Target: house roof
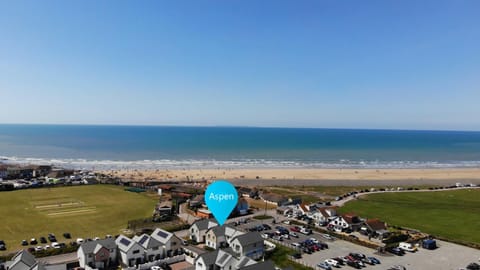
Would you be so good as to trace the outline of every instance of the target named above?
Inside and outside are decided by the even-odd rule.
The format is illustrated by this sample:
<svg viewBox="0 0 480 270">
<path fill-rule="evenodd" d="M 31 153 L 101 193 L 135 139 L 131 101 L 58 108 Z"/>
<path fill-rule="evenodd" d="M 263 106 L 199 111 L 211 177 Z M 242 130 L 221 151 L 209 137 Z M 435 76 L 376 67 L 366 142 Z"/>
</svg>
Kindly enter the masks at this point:
<svg viewBox="0 0 480 270">
<path fill-rule="evenodd" d="M 23 251 L 19 251 L 12 259 L 12 264 L 11 264 L 9 269 L 16 269 L 15 265 L 16 265 L 21 262 L 29 267 L 31 267 L 35 265 L 37 263 L 35 258 L 31 253 L 26 250 L 21 250 Z"/>
<path fill-rule="evenodd" d="M 263 239 L 260 234 L 261 233 L 255 232 L 248 232 L 248 233 L 236 236 L 234 240 L 237 239 L 242 246 L 250 245 L 251 244 L 261 242 L 263 243 Z"/>
<path fill-rule="evenodd" d="M 152 231 L 151 237 L 163 245 L 167 244 L 174 235 L 171 233 L 167 231 L 157 228 L 153 233 Z"/>
<path fill-rule="evenodd" d="M 215 263 L 217 266 L 224 267 L 230 260 L 234 259 L 234 256 L 231 254 L 223 250 L 219 250 L 219 251 L 216 258 Z"/>
<path fill-rule="evenodd" d="M 120 235 L 115 241 L 115 242 L 120 250 L 124 252 L 127 252 L 134 246 L 139 244 L 137 243 L 131 239 L 123 235 Z"/>
<path fill-rule="evenodd" d="M 358 223 L 358 216 L 356 214 L 352 213 L 346 213 L 348 214 L 343 214 L 342 217 L 346 222 L 350 224 L 354 224 Z"/>
<path fill-rule="evenodd" d="M 385 230 L 387 229 L 385 223 L 381 221 L 380 220 L 375 218 L 376 219 L 367 219 L 366 223 L 370 228 L 371 229 L 375 231 Z"/>
<path fill-rule="evenodd" d="M 143 234 L 139 236 L 136 236 L 132 239 L 144 248 L 146 249 L 150 249 L 156 247 L 158 247 L 162 245 L 159 241 L 149 235 L 145 234 Z"/>
<path fill-rule="evenodd" d="M 256 263 L 256 261 L 255 261 L 250 258 L 246 256 L 242 256 L 239 260 L 236 266 L 237 269 L 245 269 L 245 267 Z"/>
<path fill-rule="evenodd" d="M 215 251 L 205 253 L 198 256 L 196 261 L 199 261 L 197 260 L 202 259 L 203 260 L 205 265 L 211 265 L 215 264 L 216 260 L 219 250 L 215 250 Z"/>
<path fill-rule="evenodd" d="M 95 253 L 97 253 L 100 248 L 103 247 L 107 248 L 108 250 L 115 249 L 117 245 L 116 245 L 114 240 L 111 238 L 106 238 L 108 239 L 104 239 L 93 241 L 91 241 L 85 242 L 80 245 L 80 249 L 82 249 L 84 254 Z"/>
<path fill-rule="evenodd" d="M 192 225 L 192 226 L 196 225 L 199 230 L 207 230 L 213 227 L 218 225 L 217 223 L 209 219 L 203 219 L 195 221 Z"/>
<path fill-rule="evenodd" d="M 273 262 L 268 260 L 269 261 L 265 261 L 254 264 L 241 268 L 243 270 L 275 270 L 275 266 Z"/>
</svg>

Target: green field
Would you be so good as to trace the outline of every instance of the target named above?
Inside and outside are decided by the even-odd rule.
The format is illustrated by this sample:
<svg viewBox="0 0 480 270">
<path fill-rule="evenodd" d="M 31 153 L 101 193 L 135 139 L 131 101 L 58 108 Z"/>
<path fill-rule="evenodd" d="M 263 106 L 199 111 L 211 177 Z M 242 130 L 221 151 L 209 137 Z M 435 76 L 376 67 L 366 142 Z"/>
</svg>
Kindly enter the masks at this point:
<svg viewBox="0 0 480 270">
<path fill-rule="evenodd" d="M 79 238 L 86 238 L 103 237 L 107 234 L 115 235 L 120 234 L 127 224 L 128 220 L 143 218 L 151 216 L 156 202 L 155 198 L 143 193 L 135 193 L 124 191 L 122 187 L 107 185 L 85 186 L 33 189 L 5 192 L 0 192 L 0 239 L 6 241 L 8 249 L 7 253 L 13 252 L 19 248 L 21 239 L 39 238 L 41 235 L 46 237 L 48 233 L 55 233 L 59 242 L 68 241 L 61 235 L 65 232 L 70 232 L 73 239 Z"/>
<path fill-rule="evenodd" d="M 467 243 L 471 243 L 480 244 L 480 234 L 478 231 L 480 227 L 480 189 L 462 190 L 431 192 L 409 192 L 374 194 L 364 196 L 357 200 L 348 203 L 340 209 L 342 213 L 349 212 L 353 212 L 363 217 L 374 218 L 379 218 L 385 221 L 390 225 L 394 225 L 417 229 L 423 232 L 449 239 Z"/>
</svg>

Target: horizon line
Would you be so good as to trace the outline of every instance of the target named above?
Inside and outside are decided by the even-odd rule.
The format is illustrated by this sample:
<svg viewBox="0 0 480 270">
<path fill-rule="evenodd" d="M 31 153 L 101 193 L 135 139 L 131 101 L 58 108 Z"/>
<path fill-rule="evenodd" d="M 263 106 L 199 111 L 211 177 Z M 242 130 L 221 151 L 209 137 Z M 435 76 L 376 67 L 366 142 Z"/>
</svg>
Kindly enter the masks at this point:
<svg viewBox="0 0 480 270">
<path fill-rule="evenodd" d="M 361 128 L 337 127 L 308 127 L 302 126 L 298 127 L 278 126 L 233 125 L 177 125 L 155 124 L 111 124 L 113 123 L 105 124 L 98 124 L 76 123 L 0 123 L 0 125 L 18 125 L 16 126 L 24 125 L 47 126 L 93 126 L 98 127 L 102 126 L 121 127 L 168 127 L 189 128 L 193 127 L 202 128 L 260 128 L 267 129 L 313 129 L 336 130 L 356 130 L 399 131 L 423 131 L 446 132 L 480 132 L 480 130 L 474 129 L 462 129 L 464 130 L 456 129 L 421 129 L 399 128 L 367 128 L 369 127 Z"/>
</svg>

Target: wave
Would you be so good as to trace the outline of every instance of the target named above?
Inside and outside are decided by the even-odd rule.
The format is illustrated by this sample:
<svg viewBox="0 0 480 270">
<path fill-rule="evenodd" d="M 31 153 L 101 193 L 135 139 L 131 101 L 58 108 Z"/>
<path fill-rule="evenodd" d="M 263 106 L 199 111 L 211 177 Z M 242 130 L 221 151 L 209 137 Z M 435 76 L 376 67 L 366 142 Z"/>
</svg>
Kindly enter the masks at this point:
<svg viewBox="0 0 480 270">
<path fill-rule="evenodd" d="M 4 157 L 0 156 L 0 163 L 11 164 L 23 164 L 52 165 L 65 168 L 91 170 L 110 170 L 133 169 L 143 170 L 164 169 L 259 169 L 274 169 L 317 168 L 334 169 L 342 168 L 346 169 L 350 168 L 355 169 L 391 169 L 414 168 L 480 168 L 480 161 L 450 161 L 446 162 L 432 161 L 387 161 L 347 160 L 345 159 L 333 161 L 293 160 L 244 159 L 226 160 L 198 159 L 188 159 L 174 160 L 170 159 L 126 161 L 118 160 L 103 160 L 69 159 L 35 158 L 13 157 Z"/>
</svg>

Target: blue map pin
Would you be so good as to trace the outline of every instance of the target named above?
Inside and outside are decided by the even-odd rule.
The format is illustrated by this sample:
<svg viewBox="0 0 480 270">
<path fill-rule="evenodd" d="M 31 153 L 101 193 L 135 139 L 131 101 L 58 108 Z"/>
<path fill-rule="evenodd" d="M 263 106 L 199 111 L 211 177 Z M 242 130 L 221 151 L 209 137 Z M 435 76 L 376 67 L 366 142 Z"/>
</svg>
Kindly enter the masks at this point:
<svg viewBox="0 0 480 270">
<path fill-rule="evenodd" d="M 238 194 L 234 186 L 230 183 L 221 179 L 220 181 L 216 181 L 209 185 L 207 188 L 204 196 L 206 204 L 213 215 L 216 219 L 220 226 L 224 224 L 226 220 L 234 208 L 237 204 L 238 198 Z"/>
</svg>

